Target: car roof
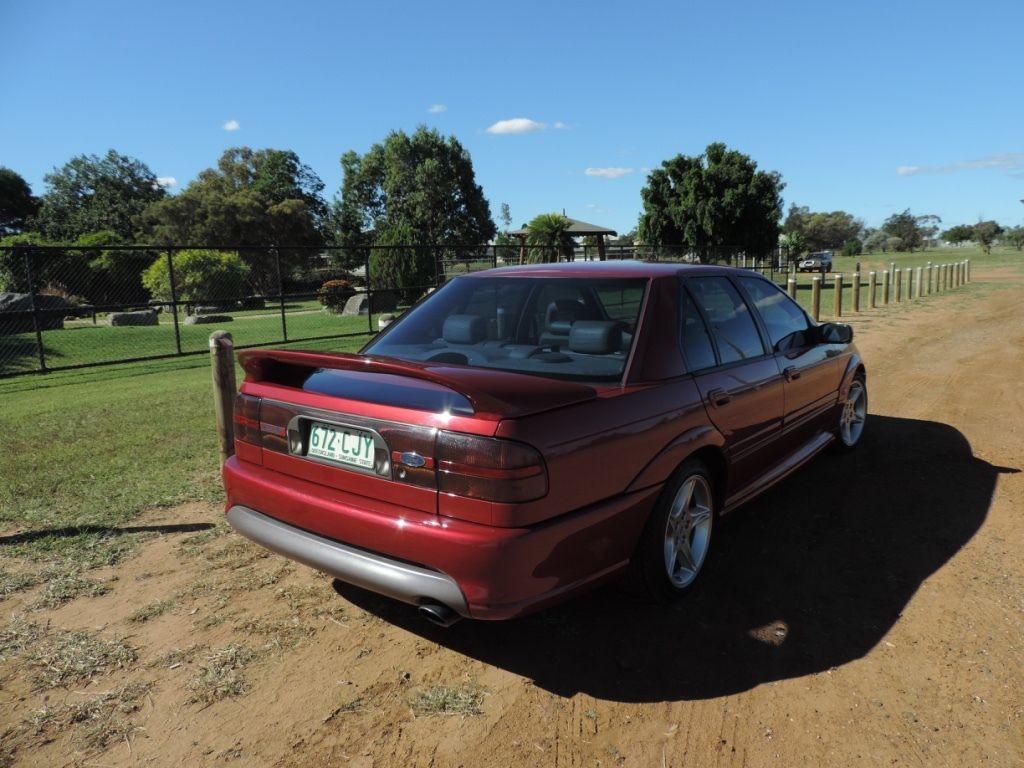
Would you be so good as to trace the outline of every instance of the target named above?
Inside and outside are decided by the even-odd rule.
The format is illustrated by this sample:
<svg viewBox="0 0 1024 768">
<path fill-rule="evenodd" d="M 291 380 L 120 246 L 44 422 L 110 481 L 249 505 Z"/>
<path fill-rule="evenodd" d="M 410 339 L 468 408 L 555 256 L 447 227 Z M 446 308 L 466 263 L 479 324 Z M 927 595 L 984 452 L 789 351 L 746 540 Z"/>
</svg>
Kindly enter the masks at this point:
<svg viewBox="0 0 1024 768">
<path fill-rule="evenodd" d="M 629 278 L 650 278 L 683 274 L 690 275 L 720 273 L 729 271 L 742 272 L 750 274 L 750 270 L 742 270 L 715 265 L 692 264 L 677 262 L 651 262 L 631 259 L 619 260 L 580 262 L 565 262 L 499 267 L 466 274 L 461 277 L 548 277 Z"/>
</svg>

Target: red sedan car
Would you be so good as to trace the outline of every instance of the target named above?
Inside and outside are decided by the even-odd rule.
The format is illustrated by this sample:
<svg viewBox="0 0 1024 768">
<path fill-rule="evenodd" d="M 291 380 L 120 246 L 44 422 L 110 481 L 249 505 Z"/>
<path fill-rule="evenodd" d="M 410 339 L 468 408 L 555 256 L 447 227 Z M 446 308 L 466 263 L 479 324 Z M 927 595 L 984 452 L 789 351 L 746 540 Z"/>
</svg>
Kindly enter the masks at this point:
<svg viewBox="0 0 1024 768">
<path fill-rule="evenodd" d="M 503 619 L 538 610 L 629 569 L 654 598 L 671 601 L 696 583 L 712 542 L 714 521 L 785 477 L 831 444 L 851 449 L 862 436 L 867 404 L 865 370 L 847 325 L 817 324 L 775 284 L 756 273 L 720 267 L 627 261 L 500 268 L 458 277 L 414 307 L 356 355 L 266 350 L 240 353 L 246 375 L 235 405 L 235 454 L 223 467 L 229 522 L 238 532 L 281 554 L 351 583 L 418 606 L 426 617 L 445 626 L 460 618 Z"/>
</svg>

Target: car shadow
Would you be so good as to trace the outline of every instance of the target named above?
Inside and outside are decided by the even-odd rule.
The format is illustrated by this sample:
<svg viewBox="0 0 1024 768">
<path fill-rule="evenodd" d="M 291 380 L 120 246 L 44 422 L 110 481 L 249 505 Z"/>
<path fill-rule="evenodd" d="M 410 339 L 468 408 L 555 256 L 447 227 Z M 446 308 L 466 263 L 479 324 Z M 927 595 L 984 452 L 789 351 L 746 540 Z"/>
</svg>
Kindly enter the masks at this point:
<svg viewBox="0 0 1024 768">
<path fill-rule="evenodd" d="M 819 672 L 864 656 L 886 635 L 923 581 L 949 561 L 975 534 L 984 522 L 999 473 L 1020 471 L 994 466 L 973 456 L 969 443 L 956 429 L 940 423 L 872 415 L 861 445 L 852 454 L 825 453 L 797 474 L 721 522 L 715 532 L 714 548 L 697 591 L 672 608 L 637 603 L 613 585 L 532 616 L 508 622 L 462 621 L 447 630 L 428 624 L 409 606 L 336 582 L 336 590 L 350 601 L 396 625 L 467 656 L 529 678 L 544 689 L 565 697 L 581 692 L 607 700 L 642 702 L 707 698 L 737 693 L 767 682 Z"/>
</svg>

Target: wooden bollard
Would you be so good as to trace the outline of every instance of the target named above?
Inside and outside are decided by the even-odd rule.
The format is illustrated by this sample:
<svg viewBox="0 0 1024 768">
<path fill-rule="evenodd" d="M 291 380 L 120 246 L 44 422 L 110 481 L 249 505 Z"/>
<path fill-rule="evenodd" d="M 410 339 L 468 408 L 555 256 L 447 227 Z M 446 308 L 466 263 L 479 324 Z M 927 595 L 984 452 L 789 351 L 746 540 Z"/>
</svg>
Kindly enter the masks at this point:
<svg viewBox="0 0 1024 768">
<path fill-rule="evenodd" d="M 958 265 L 958 284 L 962 286 L 965 282 L 964 275 L 964 265 L 962 261 Z"/>
<path fill-rule="evenodd" d="M 944 265 L 941 264 L 937 266 L 938 271 L 936 277 L 936 291 L 941 293 L 944 289 Z"/>
<path fill-rule="evenodd" d="M 914 279 L 915 289 L 914 298 L 919 299 L 922 297 L 922 289 L 923 267 L 918 266 L 915 271 Z"/>
<path fill-rule="evenodd" d="M 869 273 L 868 290 L 869 302 L 868 306 L 872 309 L 876 307 L 876 288 L 877 274 L 875 270 L 871 270 Z"/>
<path fill-rule="evenodd" d="M 820 276 L 814 276 L 812 279 L 812 316 L 816 322 L 820 317 L 820 304 L 821 282 Z"/>
<path fill-rule="evenodd" d="M 883 270 L 882 291 L 882 300 L 883 306 L 888 305 L 890 300 L 890 288 L 891 278 L 889 270 Z"/>
<path fill-rule="evenodd" d="M 912 268 L 906 268 L 904 271 L 906 299 L 909 301 L 913 299 L 913 272 Z"/>
<path fill-rule="evenodd" d="M 790 298 L 796 300 L 797 288 L 797 282 L 796 277 L 791 275 L 787 280 L 787 292 Z"/>
<path fill-rule="evenodd" d="M 970 270 L 970 260 L 968 259 L 969 260 L 965 260 L 965 265 L 968 283 L 971 279 Z"/>
<path fill-rule="evenodd" d="M 860 290 L 861 274 L 858 268 L 858 270 L 854 272 L 853 278 L 852 295 L 852 309 L 854 313 L 860 313 Z"/>
<path fill-rule="evenodd" d="M 894 272 L 894 300 L 898 303 L 902 302 L 902 274 L 903 270 L 897 268 Z"/>
<path fill-rule="evenodd" d="M 228 331 L 216 330 L 211 335 L 209 341 L 216 422 L 220 446 L 221 464 L 234 454 L 233 419 L 234 400 L 236 396 L 235 361 L 232 336 Z"/>
<path fill-rule="evenodd" d="M 925 266 L 924 272 L 925 284 L 924 288 L 925 290 L 925 294 L 928 295 L 931 293 L 931 279 L 932 277 L 931 262 L 928 262 Z"/>
<path fill-rule="evenodd" d="M 841 273 L 836 273 L 834 276 L 834 317 L 838 318 L 842 316 L 842 304 L 843 282 L 843 277 Z"/>
</svg>

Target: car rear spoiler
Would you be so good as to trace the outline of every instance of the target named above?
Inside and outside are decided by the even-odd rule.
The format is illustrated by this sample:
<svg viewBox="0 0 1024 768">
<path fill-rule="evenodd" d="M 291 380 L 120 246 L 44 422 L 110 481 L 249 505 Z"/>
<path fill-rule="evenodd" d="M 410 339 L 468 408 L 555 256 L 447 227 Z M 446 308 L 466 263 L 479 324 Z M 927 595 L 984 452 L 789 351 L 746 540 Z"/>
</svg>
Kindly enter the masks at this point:
<svg viewBox="0 0 1024 768">
<path fill-rule="evenodd" d="M 582 383 L 540 377 L 492 369 L 434 363 L 425 363 L 373 356 L 299 351 L 250 349 L 239 352 L 238 356 L 248 382 L 264 382 L 300 387 L 309 375 L 320 369 L 387 374 L 421 380 L 453 390 L 468 399 L 477 417 L 498 419 L 527 415 L 593 399 L 597 394 L 595 388 Z"/>
</svg>

